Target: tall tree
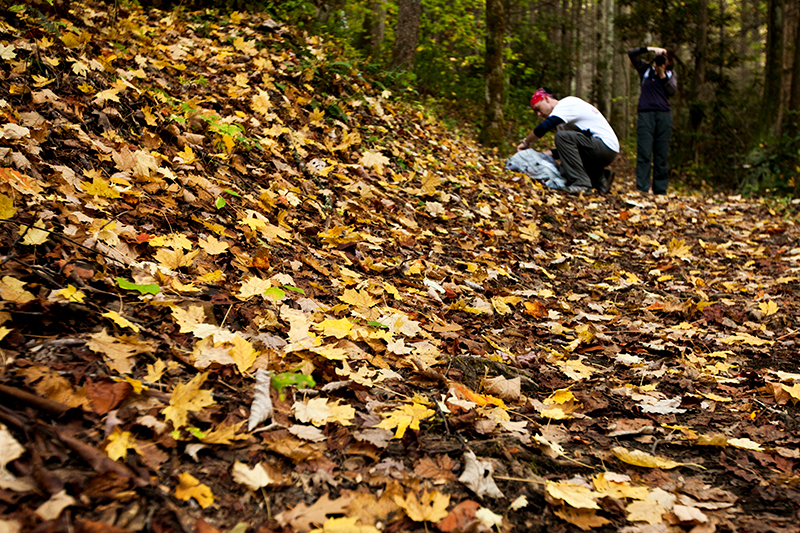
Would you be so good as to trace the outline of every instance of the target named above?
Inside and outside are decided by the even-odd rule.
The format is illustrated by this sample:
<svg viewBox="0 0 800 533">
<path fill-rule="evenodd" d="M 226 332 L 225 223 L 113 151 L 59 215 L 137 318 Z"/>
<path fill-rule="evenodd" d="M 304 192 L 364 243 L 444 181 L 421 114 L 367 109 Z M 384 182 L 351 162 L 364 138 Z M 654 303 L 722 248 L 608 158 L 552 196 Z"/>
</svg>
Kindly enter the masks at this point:
<svg viewBox="0 0 800 533">
<path fill-rule="evenodd" d="M 705 85 L 708 61 L 708 0 L 699 0 L 696 22 L 695 49 L 694 48 L 695 62 L 694 75 L 692 79 L 690 94 L 691 101 L 690 108 L 690 118 L 691 124 L 694 130 L 699 129 L 705 114 L 704 103 L 704 97 L 701 92 Z"/>
<path fill-rule="evenodd" d="M 371 56 L 375 57 L 379 54 L 380 48 L 385 37 L 386 5 L 385 0 L 371 0 L 369 4 L 369 9 L 366 14 L 362 30 L 357 43 L 357 47 L 365 51 Z"/>
<path fill-rule="evenodd" d="M 760 131 L 762 135 L 776 134 L 779 126 L 778 121 L 780 113 L 784 50 L 783 40 L 784 24 L 784 0 L 767 0 L 767 36 L 764 78 L 764 88 L 762 100 L 760 123 L 761 127 Z"/>
<path fill-rule="evenodd" d="M 572 13 L 573 17 L 574 37 L 574 44 L 572 58 L 575 71 L 575 85 L 574 94 L 579 97 L 583 97 L 583 82 L 581 54 L 583 32 L 582 31 L 583 24 L 581 22 L 582 0 L 573 0 Z"/>
<path fill-rule="evenodd" d="M 795 158 L 794 165 L 794 191 L 795 197 L 800 196 L 800 175 L 798 175 L 797 170 L 800 166 L 800 44 L 797 43 L 800 38 L 800 0 L 795 0 L 795 6 L 796 12 L 794 32 L 794 45 L 792 67 L 792 75 L 787 118 L 789 122 L 787 132 L 794 140 Z"/>
<path fill-rule="evenodd" d="M 506 28 L 505 23 L 505 11 L 504 0 L 486 0 L 485 12 L 486 24 L 485 68 L 485 88 L 486 92 L 485 111 L 485 122 L 481 134 L 481 141 L 488 146 L 499 146 L 503 144 L 505 127 L 503 113 L 504 89 L 503 58 Z"/>
<path fill-rule="evenodd" d="M 393 51 L 392 67 L 398 69 L 407 69 L 412 67 L 414 62 L 414 54 L 417 47 L 421 10 L 421 0 L 398 0 L 398 16 L 395 31 L 395 41 Z"/>
</svg>

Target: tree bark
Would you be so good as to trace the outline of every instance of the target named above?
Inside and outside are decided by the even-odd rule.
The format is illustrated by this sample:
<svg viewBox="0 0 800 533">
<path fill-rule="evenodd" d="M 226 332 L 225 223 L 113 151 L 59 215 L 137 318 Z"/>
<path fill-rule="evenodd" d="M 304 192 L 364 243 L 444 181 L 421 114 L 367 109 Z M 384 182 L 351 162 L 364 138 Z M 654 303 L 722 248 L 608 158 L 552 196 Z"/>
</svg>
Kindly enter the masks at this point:
<svg viewBox="0 0 800 533">
<path fill-rule="evenodd" d="M 612 126 L 619 137 L 627 137 L 629 133 L 628 128 L 629 120 L 628 113 L 629 103 L 628 99 L 629 71 L 626 70 L 626 66 L 630 63 L 625 53 L 621 50 L 616 50 L 612 46 L 613 58 L 613 72 L 612 91 L 613 97 L 611 105 L 611 112 L 610 121 Z M 615 21 L 622 13 L 623 7 L 616 1 L 614 16 Z"/>
<path fill-rule="evenodd" d="M 505 41 L 505 11 L 504 0 L 486 0 L 485 12 L 486 22 L 485 81 L 486 98 L 485 105 L 485 123 L 481 133 L 481 140 L 484 145 L 493 147 L 503 145 L 505 128 L 503 113 L 504 89 L 503 56 Z"/>
<path fill-rule="evenodd" d="M 395 42 L 393 51 L 392 68 L 403 70 L 413 67 L 415 50 L 417 46 L 421 11 L 421 0 L 399 0 L 398 5 L 398 17 L 395 30 Z"/>
<path fill-rule="evenodd" d="M 386 8 L 385 0 L 371 0 L 370 4 L 370 8 L 365 18 L 361 33 L 357 47 L 373 57 L 378 57 L 381 46 L 385 37 Z"/>
<path fill-rule="evenodd" d="M 795 27 L 794 52 L 792 64 L 792 76 L 790 90 L 788 111 L 787 115 L 789 123 L 788 126 L 788 132 L 794 140 L 795 151 L 794 172 L 794 197 L 800 197 L 800 177 L 797 170 L 800 166 L 800 44 L 797 42 L 800 38 L 800 13 L 798 13 L 795 19 Z M 796 9 L 800 10 L 800 0 L 796 0 Z"/>
<path fill-rule="evenodd" d="M 767 39 L 764 78 L 764 89 L 761 110 L 761 136 L 778 134 L 779 126 L 778 119 L 780 114 L 781 104 L 783 61 L 784 1 L 780 0 L 767 0 Z"/>
<path fill-rule="evenodd" d="M 583 80 L 581 54 L 582 36 L 583 34 L 581 30 L 582 26 L 581 22 L 582 0 L 573 0 L 573 9 L 574 43 L 573 62 L 575 70 L 574 82 L 575 80 L 574 96 L 583 97 Z"/>
</svg>

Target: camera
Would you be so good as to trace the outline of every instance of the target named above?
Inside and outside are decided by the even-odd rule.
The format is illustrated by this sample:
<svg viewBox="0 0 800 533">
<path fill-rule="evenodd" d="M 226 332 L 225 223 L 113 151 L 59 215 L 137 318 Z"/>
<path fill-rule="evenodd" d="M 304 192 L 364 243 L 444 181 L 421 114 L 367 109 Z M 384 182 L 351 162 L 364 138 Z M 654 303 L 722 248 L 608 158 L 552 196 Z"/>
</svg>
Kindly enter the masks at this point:
<svg viewBox="0 0 800 533">
<path fill-rule="evenodd" d="M 665 55 L 661 54 L 655 56 L 655 60 L 654 61 L 656 66 L 662 66 L 665 64 L 667 59 Z"/>
</svg>

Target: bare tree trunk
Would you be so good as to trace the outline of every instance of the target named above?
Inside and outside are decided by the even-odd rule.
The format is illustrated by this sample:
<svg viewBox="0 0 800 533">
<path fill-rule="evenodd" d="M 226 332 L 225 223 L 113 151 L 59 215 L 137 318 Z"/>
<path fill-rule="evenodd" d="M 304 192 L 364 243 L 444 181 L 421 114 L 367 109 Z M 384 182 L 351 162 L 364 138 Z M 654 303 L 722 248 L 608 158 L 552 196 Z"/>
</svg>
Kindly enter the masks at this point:
<svg viewBox="0 0 800 533">
<path fill-rule="evenodd" d="M 603 0 L 603 22 L 602 61 L 602 80 L 603 86 L 602 95 L 601 112 L 608 118 L 612 112 L 612 96 L 614 68 L 614 45 L 615 41 L 614 28 L 615 0 Z"/>
<path fill-rule="evenodd" d="M 778 133 L 779 125 L 777 121 L 780 114 L 781 103 L 783 63 L 784 0 L 767 0 L 767 40 L 764 79 L 765 80 L 761 114 L 761 135 L 770 135 Z"/>
<path fill-rule="evenodd" d="M 624 66 L 630 62 L 624 53 L 612 46 L 613 58 L 612 56 L 613 66 L 612 99 L 610 121 L 612 126 L 619 137 L 627 137 L 629 133 L 628 130 L 628 120 L 627 111 L 628 107 L 627 92 L 627 83 L 628 73 Z M 614 19 L 616 20 L 621 13 L 623 9 L 619 2 L 616 2 L 614 8 Z"/>
<path fill-rule="evenodd" d="M 574 42 L 573 63 L 575 70 L 575 83 L 574 96 L 583 97 L 583 77 L 582 73 L 583 65 L 581 51 L 582 53 L 582 40 L 583 36 L 581 20 L 582 0 L 573 0 L 573 12 Z"/>
<path fill-rule="evenodd" d="M 365 17 L 361 33 L 358 40 L 357 47 L 362 50 L 366 51 L 371 57 L 378 57 L 385 35 L 386 9 L 385 0 L 371 0 L 370 5 L 370 9 Z"/>
<path fill-rule="evenodd" d="M 568 92 L 570 88 L 572 76 L 572 43 L 571 45 L 572 35 L 570 17 L 570 0 L 561 0 L 560 5 L 560 15 L 559 19 L 560 29 L 560 46 L 565 66 L 561 83 L 564 92 Z"/>
<path fill-rule="evenodd" d="M 481 133 L 481 142 L 487 146 L 500 146 L 504 141 L 504 135 L 505 129 L 503 113 L 504 88 L 503 55 L 505 40 L 505 11 L 504 0 L 486 0 L 485 14 L 486 18 L 485 86 L 486 91 L 485 112 L 485 123 Z"/>
<path fill-rule="evenodd" d="M 788 111 L 787 115 L 789 120 L 788 133 L 795 139 L 794 192 L 795 197 L 800 196 L 800 176 L 797 171 L 800 166 L 800 43 L 797 42 L 800 37 L 800 13 L 799 11 L 795 20 L 794 31 L 795 29 L 794 52 L 792 64 L 792 74 Z M 795 0 L 795 8 L 800 11 L 800 0 Z"/>
<path fill-rule="evenodd" d="M 398 5 L 398 17 L 395 32 L 395 42 L 393 51 L 392 68 L 401 69 L 408 69 L 413 66 L 414 56 L 418 41 L 418 37 L 421 9 L 421 0 L 399 0 Z"/>
</svg>

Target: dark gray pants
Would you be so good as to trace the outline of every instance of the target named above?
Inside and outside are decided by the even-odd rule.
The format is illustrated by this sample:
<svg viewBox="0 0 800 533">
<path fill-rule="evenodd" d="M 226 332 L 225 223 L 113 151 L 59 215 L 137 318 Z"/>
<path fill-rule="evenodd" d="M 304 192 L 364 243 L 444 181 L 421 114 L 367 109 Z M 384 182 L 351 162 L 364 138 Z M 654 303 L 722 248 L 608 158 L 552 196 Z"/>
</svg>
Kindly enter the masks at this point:
<svg viewBox="0 0 800 533">
<path fill-rule="evenodd" d="M 610 164 L 618 154 L 606 146 L 601 139 L 573 130 L 562 130 L 555 133 L 555 143 L 561 163 L 562 174 L 566 181 L 567 186 L 573 185 L 597 188 L 602 181 L 603 169 Z"/>
<path fill-rule="evenodd" d="M 668 111 L 644 111 L 638 113 L 637 136 L 637 164 L 636 168 L 637 182 L 637 189 L 642 192 L 649 192 L 651 185 L 651 161 L 653 170 L 652 189 L 654 194 L 666 194 L 668 183 L 669 168 L 668 163 L 668 155 L 672 124 L 672 114 Z"/>
</svg>

